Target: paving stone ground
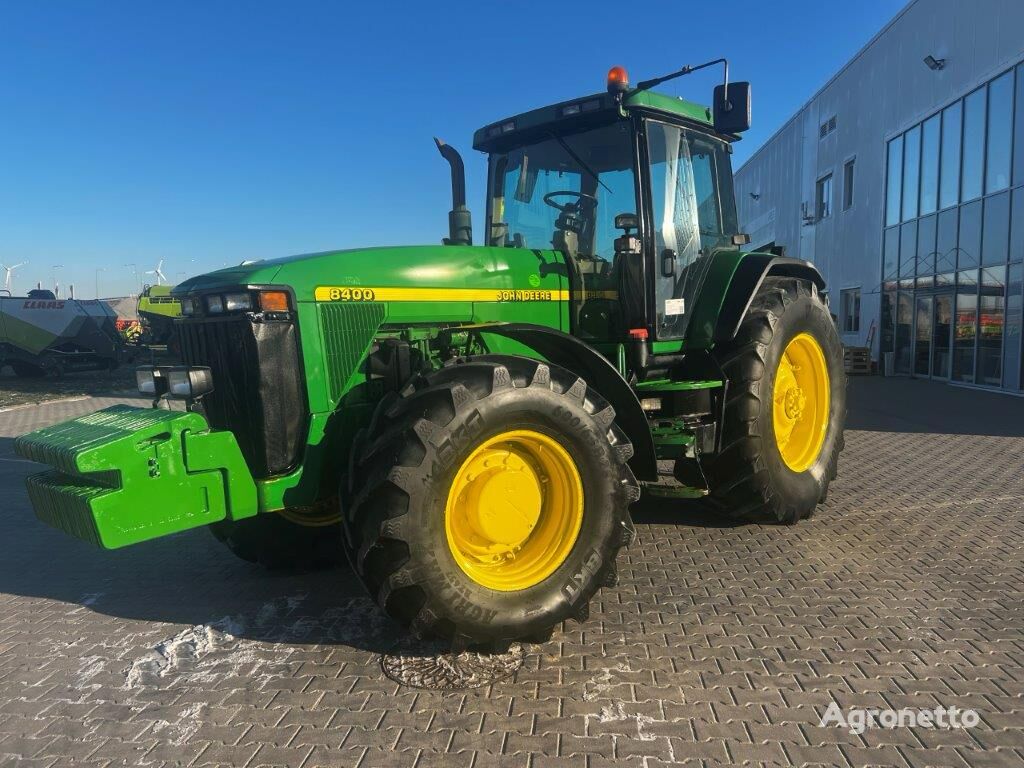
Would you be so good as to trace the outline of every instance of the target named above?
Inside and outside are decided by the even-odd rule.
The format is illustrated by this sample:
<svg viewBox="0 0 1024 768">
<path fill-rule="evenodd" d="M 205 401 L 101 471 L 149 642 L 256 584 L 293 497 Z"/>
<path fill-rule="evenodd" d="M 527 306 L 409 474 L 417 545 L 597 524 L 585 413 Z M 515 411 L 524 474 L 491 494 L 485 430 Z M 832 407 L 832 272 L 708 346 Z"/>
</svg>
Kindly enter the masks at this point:
<svg viewBox="0 0 1024 768">
<path fill-rule="evenodd" d="M 691 504 L 642 502 L 635 512 L 639 536 L 622 559 L 619 587 L 602 591 L 587 624 L 568 624 L 548 645 L 529 647 L 526 662 L 514 678 L 487 688 L 445 694 L 400 687 L 382 675 L 378 658 L 400 638 L 343 568 L 319 575 L 272 575 L 234 559 L 202 529 L 117 552 L 102 552 L 44 526 L 30 513 L 22 478 L 37 468 L 12 454 L 12 436 L 114 402 L 100 398 L 0 412 L 0 765 L 379 766 L 525 766 L 801 765 L 986 766 L 1024 763 L 1024 400 L 920 381 L 853 379 L 847 447 L 829 500 L 813 519 L 795 527 L 729 526 Z M 981 718 L 973 729 L 871 728 L 859 735 L 818 721 L 833 701 L 841 708 L 974 708 Z"/>
</svg>

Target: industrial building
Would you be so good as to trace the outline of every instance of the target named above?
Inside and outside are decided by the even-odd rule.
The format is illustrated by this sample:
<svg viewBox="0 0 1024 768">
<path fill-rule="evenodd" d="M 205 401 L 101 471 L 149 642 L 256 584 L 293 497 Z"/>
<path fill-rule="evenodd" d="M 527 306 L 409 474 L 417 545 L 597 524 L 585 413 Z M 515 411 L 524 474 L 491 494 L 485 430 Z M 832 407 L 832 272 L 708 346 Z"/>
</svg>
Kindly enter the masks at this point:
<svg viewBox="0 0 1024 768">
<path fill-rule="evenodd" d="M 1022 319 L 1024 266 L 1024 3 L 1019 0 L 913 0 L 735 173 L 740 224 L 755 246 L 785 247 L 785 254 L 814 262 L 828 280 L 831 304 L 845 345 L 870 347 L 872 358 L 883 367 L 887 361 L 895 374 L 931 378 L 1019 394 L 1022 390 Z"/>
</svg>

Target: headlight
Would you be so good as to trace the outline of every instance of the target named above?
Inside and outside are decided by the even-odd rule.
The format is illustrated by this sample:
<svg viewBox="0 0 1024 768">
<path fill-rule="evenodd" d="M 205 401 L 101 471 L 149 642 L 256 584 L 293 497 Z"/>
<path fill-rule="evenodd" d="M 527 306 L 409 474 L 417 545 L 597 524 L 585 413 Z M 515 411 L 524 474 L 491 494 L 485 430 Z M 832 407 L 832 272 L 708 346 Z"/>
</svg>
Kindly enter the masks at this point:
<svg viewBox="0 0 1024 768">
<path fill-rule="evenodd" d="M 213 314 L 218 314 L 224 312 L 224 306 L 223 297 L 217 295 L 206 296 L 206 304 L 208 313 Z"/>
<path fill-rule="evenodd" d="M 246 293 L 232 293 L 224 296 L 224 305 L 227 311 L 235 311 L 250 310 L 252 307 L 252 302 L 250 294 Z"/>
<path fill-rule="evenodd" d="M 195 315 L 195 301 L 191 298 L 186 298 L 181 300 L 181 315 L 188 317 Z"/>
<path fill-rule="evenodd" d="M 210 367 L 172 367 L 167 370 L 167 390 L 170 397 L 183 398 L 194 398 L 207 394 L 213 390 L 212 373 Z"/>
<path fill-rule="evenodd" d="M 158 368 L 150 366 L 144 366 L 136 368 L 136 377 L 137 387 L 140 393 L 157 397 L 162 396 L 167 390 L 167 381 L 163 376 L 163 372 Z"/>
</svg>

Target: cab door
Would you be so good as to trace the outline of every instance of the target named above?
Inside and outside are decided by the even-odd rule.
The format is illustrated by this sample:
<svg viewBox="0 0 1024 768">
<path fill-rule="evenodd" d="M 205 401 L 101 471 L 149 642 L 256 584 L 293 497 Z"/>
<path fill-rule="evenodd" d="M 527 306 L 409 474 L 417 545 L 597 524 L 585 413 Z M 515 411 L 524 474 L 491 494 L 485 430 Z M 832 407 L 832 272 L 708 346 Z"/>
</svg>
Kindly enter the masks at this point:
<svg viewBox="0 0 1024 768">
<path fill-rule="evenodd" d="M 688 320 L 716 249 L 733 247 L 732 236 L 737 230 L 728 145 L 706 134 L 649 119 L 645 131 L 646 137 L 650 207 L 648 247 L 650 268 L 653 276 L 653 312 L 655 337 L 660 340 L 682 339 L 686 333 Z"/>
</svg>

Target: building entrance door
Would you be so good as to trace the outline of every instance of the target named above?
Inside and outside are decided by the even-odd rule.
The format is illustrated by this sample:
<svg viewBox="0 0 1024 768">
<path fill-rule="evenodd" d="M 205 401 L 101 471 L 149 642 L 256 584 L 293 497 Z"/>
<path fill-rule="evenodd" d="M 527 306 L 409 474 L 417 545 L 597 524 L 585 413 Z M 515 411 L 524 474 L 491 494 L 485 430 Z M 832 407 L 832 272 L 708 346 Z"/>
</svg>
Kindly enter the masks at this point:
<svg viewBox="0 0 1024 768">
<path fill-rule="evenodd" d="M 950 379 L 951 348 L 953 327 L 953 292 L 944 292 L 928 298 L 934 298 L 934 312 L 932 326 L 932 363 L 931 374 L 932 378 Z"/>
</svg>

